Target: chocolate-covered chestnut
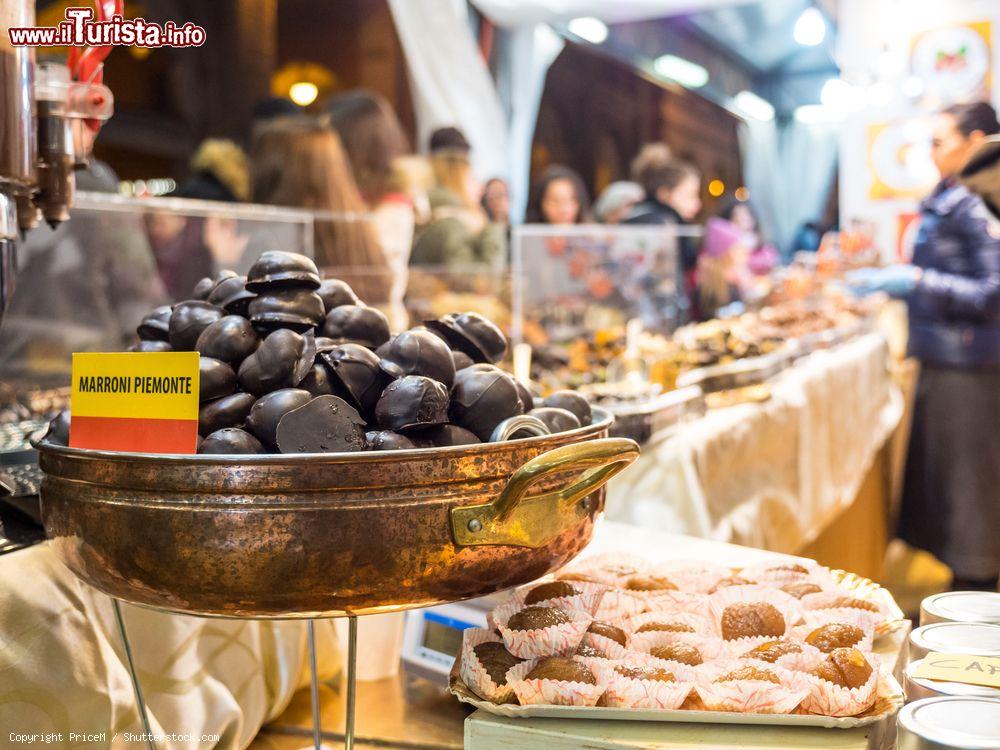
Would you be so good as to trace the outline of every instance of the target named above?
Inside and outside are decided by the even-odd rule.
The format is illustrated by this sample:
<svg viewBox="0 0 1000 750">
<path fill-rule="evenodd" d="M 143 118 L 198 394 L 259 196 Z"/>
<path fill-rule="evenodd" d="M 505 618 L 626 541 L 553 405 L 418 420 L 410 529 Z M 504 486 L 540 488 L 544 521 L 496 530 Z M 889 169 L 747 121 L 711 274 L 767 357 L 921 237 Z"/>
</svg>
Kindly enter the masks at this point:
<svg viewBox="0 0 1000 750">
<path fill-rule="evenodd" d="M 432 428 L 422 433 L 420 437 L 434 447 L 444 447 L 477 444 L 481 442 L 479 438 L 467 429 L 451 424 L 445 424 L 438 427 Z"/>
<path fill-rule="evenodd" d="M 342 343 L 347 342 L 357 343 L 372 349 L 377 348 L 390 339 L 389 323 L 387 317 L 376 308 L 357 305 L 342 305 L 331 310 L 327 315 L 321 331 L 322 335 Z"/>
<path fill-rule="evenodd" d="M 336 307 L 347 305 L 363 305 L 352 288 L 345 281 L 338 279 L 323 279 L 317 292 L 323 301 L 324 305 L 324 309 L 327 313 Z"/>
<path fill-rule="evenodd" d="M 235 367 L 258 348 L 260 341 L 258 334 L 249 321 L 239 315 L 226 315 L 208 326 L 200 335 L 194 347 L 202 355 L 223 361 Z"/>
<path fill-rule="evenodd" d="M 236 374 L 230 365 L 220 360 L 202 356 L 199 359 L 200 400 L 202 403 L 228 395 L 236 391 L 237 383 Z"/>
<path fill-rule="evenodd" d="M 503 420 L 523 413 L 524 409 L 513 377 L 496 367 L 481 365 L 464 369 L 456 374 L 450 410 L 450 421 L 471 431 L 482 441 L 488 441 L 495 427 Z"/>
<path fill-rule="evenodd" d="M 165 305 L 156 308 L 142 319 L 137 329 L 137 333 L 140 339 L 144 341 L 167 341 L 169 338 L 169 322 L 173 311 L 171 305 Z"/>
<path fill-rule="evenodd" d="M 383 450 L 403 450 L 414 449 L 418 447 L 410 438 L 395 432 L 387 430 L 371 431 L 366 433 L 366 440 L 370 450 L 380 451 Z"/>
<path fill-rule="evenodd" d="M 329 370 L 318 355 L 312 367 L 297 387 L 308 391 L 315 397 L 323 395 L 336 395 L 337 390 L 334 383 L 331 378 Z"/>
<path fill-rule="evenodd" d="M 455 369 L 451 352 L 443 340 L 427 330 L 411 330 L 399 334 L 380 347 L 376 353 L 382 358 L 380 366 L 395 379 L 408 375 L 423 375 L 450 387 L 454 381 Z"/>
<path fill-rule="evenodd" d="M 360 451 L 366 449 L 365 422 L 355 409 L 342 399 L 331 395 L 315 397 L 307 403 L 284 414 L 278 422 L 276 437 L 278 449 L 283 453 L 322 453 Z"/>
<path fill-rule="evenodd" d="M 283 288 L 293 288 L 318 289 L 322 283 L 315 263 L 309 258 L 301 254 L 278 251 L 266 251 L 260 255 L 247 274 L 246 288 L 252 292 L 258 293 Z"/>
<path fill-rule="evenodd" d="M 250 454 L 262 454 L 266 452 L 264 447 L 258 439 L 242 429 L 236 428 L 223 428 L 208 435 L 203 439 L 198 449 L 198 453 L 205 454 L 229 455 Z"/>
<path fill-rule="evenodd" d="M 315 339 L 317 352 L 322 352 L 338 347 L 339 343 L 333 339 L 325 336 L 316 336 Z"/>
<path fill-rule="evenodd" d="M 42 439 L 54 445 L 63 446 L 68 446 L 71 420 L 70 415 L 70 411 L 67 409 L 60 412 L 50 421 L 47 429 Z"/>
<path fill-rule="evenodd" d="M 359 344 L 346 343 L 320 353 L 319 357 L 329 368 L 334 381 L 341 385 L 338 391 L 343 393 L 344 397 L 365 416 L 370 418 L 383 391 L 392 378 L 380 368 L 378 356 L 369 349 Z"/>
<path fill-rule="evenodd" d="M 235 275 L 223 280 L 214 287 L 208 296 L 207 301 L 212 304 L 222 307 L 228 314 L 247 316 L 249 302 L 257 296 L 245 288 L 246 277 Z"/>
<path fill-rule="evenodd" d="M 494 323 L 478 313 L 467 312 L 458 314 L 449 314 L 432 321 L 426 321 L 427 327 L 444 338 L 452 348 L 465 352 L 474 362 L 495 363 L 502 359 L 507 349 L 507 340 L 503 333 Z"/>
<path fill-rule="evenodd" d="M 266 330 L 287 327 L 302 332 L 313 328 L 324 320 L 324 309 L 322 299 L 314 291 L 298 288 L 286 288 L 261 293 L 249 303 L 248 314 L 251 321 L 260 328 Z"/>
<path fill-rule="evenodd" d="M 376 422 L 381 429 L 399 432 L 430 427 L 446 423 L 448 419 L 449 394 L 447 389 L 442 383 L 423 376 L 409 375 L 392 382 L 386 387 L 378 401 L 375 410 Z"/>
<path fill-rule="evenodd" d="M 592 414 L 591 407 L 586 398 L 577 392 L 569 390 L 560 390 L 552 393 L 544 399 L 542 406 L 560 408 L 569 411 L 575 415 L 583 427 L 592 424 Z"/>
<path fill-rule="evenodd" d="M 253 393 L 259 396 L 278 389 L 296 387 L 306 376 L 314 364 L 315 354 L 315 340 L 311 333 L 302 335 L 289 329 L 278 329 L 266 337 L 255 352 L 246 358 L 238 369 L 239 383 L 243 390 Z"/>
<path fill-rule="evenodd" d="M 456 372 L 460 370 L 475 364 L 473 360 L 465 353 L 459 350 L 452 350 L 452 359 Z"/>
<path fill-rule="evenodd" d="M 224 428 L 242 426 L 256 400 L 253 394 L 238 392 L 203 403 L 199 411 L 198 430 L 200 435 L 205 436 Z"/>
<path fill-rule="evenodd" d="M 293 387 L 274 391 L 263 396 L 256 401 L 251 409 L 246 421 L 246 429 L 262 442 L 265 446 L 276 447 L 276 434 L 279 422 L 285 414 L 308 403 L 314 397 L 307 391 Z"/>
<path fill-rule="evenodd" d="M 201 279 L 195 286 L 192 293 L 193 299 L 202 300 L 207 300 L 213 291 L 225 280 L 237 277 L 237 274 L 231 270 L 222 270 L 214 277 L 210 278 L 206 277 Z"/>
<path fill-rule="evenodd" d="M 189 300 L 174 305 L 169 322 L 169 334 L 168 339 L 174 351 L 193 351 L 200 334 L 210 325 L 224 316 L 224 311 L 220 308 L 203 301 Z"/>
<path fill-rule="evenodd" d="M 166 341 L 141 340 L 126 349 L 130 352 L 168 352 L 173 350 L 170 344 Z"/>
<path fill-rule="evenodd" d="M 539 407 L 528 412 L 529 415 L 534 416 L 541 420 L 549 429 L 551 433 L 556 433 L 563 432 L 579 428 L 581 426 L 578 418 L 571 412 L 565 409 L 553 407 Z"/>
<path fill-rule="evenodd" d="M 531 391 L 523 382 L 516 378 L 513 379 L 518 390 L 519 396 L 522 402 L 524 412 L 526 413 L 534 408 L 534 397 Z"/>
</svg>

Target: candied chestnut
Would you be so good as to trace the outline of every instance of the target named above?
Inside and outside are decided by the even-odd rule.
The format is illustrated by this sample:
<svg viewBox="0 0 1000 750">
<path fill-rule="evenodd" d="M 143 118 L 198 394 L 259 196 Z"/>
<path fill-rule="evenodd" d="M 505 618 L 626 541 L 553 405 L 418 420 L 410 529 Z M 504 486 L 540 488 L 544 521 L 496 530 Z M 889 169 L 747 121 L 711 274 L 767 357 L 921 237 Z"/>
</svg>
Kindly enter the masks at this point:
<svg viewBox="0 0 1000 750">
<path fill-rule="evenodd" d="M 625 589 L 633 591 L 650 591 L 677 590 L 677 586 L 668 578 L 661 576 L 633 576 L 628 579 L 625 584 Z"/>
<path fill-rule="evenodd" d="M 747 665 L 739 668 L 720 677 L 714 681 L 718 683 L 733 681 L 764 681 L 776 684 L 781 684 L 780 678 L 774 673 L 768 670 L 756 667 L 751 665 Z"/>
<path fill-rule="evenodd" d="M 585 665 L 570 658 L 554 656 L 541 659 L 528 673 L 525 680 L 543 679 L 570 682 L 577 682 L 592 685 L 596 684 L 596 678 L 592 671 Z"/>
<path fill-rule="evenodd" d="M 246 429 L 259 439 L 265 446 L 276 447 L 276 435 L 279 422 L 285 414 L 311 401 L 313 397 L 306 390 L 291 388 L 274 391 L 263 396 L 256 401 L 251 409 L 246 421 Z"/>
<path fill-rule="evenodd" d="M 542 421 L 549 429 L 551 433 L 557 433 L 577 429 L 581 426 L 577 417 L 572 413 L 564 409 L 552 407 L 539 407 L 528 412 L 529 415 L 534 416 Z"/>
<path fill-rule="evenodd" d="M 735 586 L 748 585 L 752 585 L 754 582 L 739 576 L 731 576 L 720 580 L 710 589 L 709 593 L 715 593 L 724 588 Z"/>
<path fill-rule="evenodd" d="M 527 594 L 524 601 L 525 605 L 531 605 L 546 600 L 555 598 L 572 596 L 578 594 L 579 590 L 570 584 L 564 581 L 553 581 L 533 587 Z"/>
<path fill-rule="evenodd" d="M 281 453 L 326 453 L 360 451 L 366 449 L 365 422 L 354 408 L 342 399 L 330 394 L 314 398 L 306 404 L 285 413 L 278 422 L 276 434 L 277 445 Z"/>
<path fill-rule="evenodd" d="M 695 628 L 686 624 L 677 622 L 659 621 L 643 623 L 636 631 L 636 633 L 655 632 L 690 633 L 696 633 Z"/>
<path fill-rule="evenodd" d="M 830 653 L 826 660 L 815 667 L 811 673 L 816 676 L 842 687 L 850 689 L 859 688 L 866 684 L 872 673 L 872 668 L 862 652 L 854 648 L 837 648 Z"/>
<path fill-rule="evenodd" d="M 743 656 L 745 658 L 753 658 L 772 663 L 776 662 L 780 658 L 789 654 L 802 652 L 801 646 L 794 642 L 786 640 L 775 640 L 766 642 L 746 652 Z"/>
<path fill-rule="evenodd" d="M 448 314 L 436 320 L 426 321 L 426 327 L 440 335 L 452 348 L 463 352 L 476 362 L 487 363 L 496 363 L 502 359 L 507 349 L 507 341 L 502 331 L 493 323 L 483 316 L 473 312 L 456 314 Z"/>
<path fill-rule="evenodd" d="M 315 354 L 315 340 L 311 333 L 301 335 L 289 329 L 278 329 L 266 337 L 254 353 L 247 357 L 238 368 L 239 385 L 245 390 L 259 396 L 278 389 L 296 387 L 306 376 L 314 364 Z"/>
<path fill-rule="evenodd" d="M 695 646 L 682 642 L 676 642 L 661 646 L 657 646 L 650 649 L 650 655 L 657 658 L 674 661 L 691 666 L 698 666 L 704 662 L 701 652 Z"/>
<path fill-rule="evenodd" d="M 201 356 L 199 360 L 199 378 L 200 382 L 199 395 L 202 403 L 228 395 L 236 391 L 237 383 L 236 373 L 227 363 L 209 357 Z"/>
<path fill-rule="evenodd" d="M 456 375 L 450 411 L 451 422 L 471 431 L 482 441 L 488 441 L 497 425 L 504 420 L 523 413 L 523 406 L 513 377 L 494 366 L 477 366 L 464 369 Z"/>
<path fill-rule="evenodd" d="M 829 653 L 838 648 L 845 648 L 854 646 L 864 640 L 866 634 L 859 627 L 843 623 L 829 623 L 814 630 L 806 636 L 805 641 L 824 653 Z"/>
<path fill-rule="evenodd" d="M 272 330 L 285 327 L 302 332 L 312 329 L 323 321 L 324 315 L 323 303 L 319 295 L 309 289 L 293 288 L 285 288 L 261 293 L 248 304 L 248 315 L 254 325 L 263 330 Z"/>
<path fill-rule="evenodd" d="M 366 440 L 371 450 L 381 451 L 382 450 L 405 450 L 414 449 L 418 447 L 414 442 L 407 437 L 398 433 L 386 430 L 380 431 L 371 431 L 366 433 Z"/>
<path fill-rule="evenodd" d="M 50 444 L 61 446 L 69 446 L 70 429 L 71 419 L 70 412 L 68 409 L 60 412 L 50 421 L 47 429 L 42 439 Z"/>
<path fill-rule="evenodd" d="M 429 429 L 421 434 L 421 438 L 427 441 L 430 446 L 437 447 L 445 447 L 477 444 L 481 442 L 477 436 L 465 428 L 450 424 L 445 424 L 438 427 Z"/>
<path fill-rule="evenodd" d="M 137 343 L 129 347 L 127 351 L 134 352 L 168 352 L 173 350 L 168 342 L 164 341 L 141 340 Z"/>
<path fill-rule="evenodd" d="M 342 305 L 331 310 L 327 315 L 321 331 L 322 335 L 333 339 L 339 343 L 354 342 L 375 350 L 390 339 L 389 323 L 387 317 L 376 308 L 357 305 Z"/>
<path fill-rule="evenodd" d="M 473 649 L 475 656 L 486 670 L 493 682 L 498 686 L 506 686 L 506 673 L 514 666 L 524 661 L 508 652 L 503 643 L 495 642 L 478 643 Z"/>
<path fill-rule="evenodd" d="M 251 267 L 247 275 L 246 288 L 252 292 L 258 293 L 283 288 L 319 289 L 321 282 L 316 264 L 309 258 L 301 254 L 278 251 L 263 252 Z"/>
<path fill-rule="evenodd" d="M 822 593 L 822 588 L 818 585 L 814 583 L 806 581 L 787 583 L 781 586 L 781 590 L 799 599 L 809 594 L 818 593 Z"/>
<path fill-rule="evenodd" d="M 575 415 L 582 426 L 589 426 L 592 422 L 592 413 L 590 404 L 585 397 L 575 391 L 567 390 L 560 390 L 554 392 L 543 400 L 543 406 L 565 409 Z"/>
<path fill-rule="evenodd" d="M 614 669 L 617 674 L 630 679 L 654 681 L 667 682 L 675 682 L 676 678 L 673 674 L 663 669 L 654 667 L 639 667 L 623 665 L 618 665 Z"/>
<path fill-rule="evenodd" d="M 200 334 L 210 325 L 223 317 L 225 313 L 222 309 L 203 301 L 189 300 L 178 304 L 174 306 L 169 322 L 169 341 L 174 351 L 193 351 Z"/>
<path fill-rule="evenodd" d="M 617 643 L 622 646 L 626 646 L 626 633 L 620 628 L 609 623 L 594 620 L 590 625 L 587 632 L 607 638 Z"/>
<path fill-rule="evenodd" d="M 825 608 L 839 608 L 858 609 L 878 613 L 879 609 L 878 605 L 874 602 L 849 596 L 842 596 L 835 599 L 823 607 Z"/>
<path fill-rule="evenodd" d="M 319 356 L 329 369 L 333 382 L 340 384 L 339 392 L 361 413 L 368 418 L 372 416 L 376 405 L 385 388 L 391 381 L 391 377 L 380 368 L 378 356 L 367 347 L 354 343 L 343 343 L 331 349 L 322 351 Z"/>
<path fill-rule="evenodd" d="M 248 320 L 238 315 L 226 315 L 208 326 L 200 335 L 194 349 L 204 356 L 220 360 L 236 367 L 259 347 L 260 340 L 258 334 Z"/>
<path fill-rule="evenodd" d="M 315 397 L 323 395 L 337 395 L 337 390 L 333 381 L 331 378 L 329 369 L 317 354 L 317 358 L 312 367 L 297 387 L 308 391 Z"/>
<path fill-rule="evenodd" d="M 323 302 L 325 314 L 337 307 L 347 305 L 363 305 L 352 288 L 345 281 L 338 279 L 323 279 L 317 291 Z"/>
<path fill-rule="evenodd" d="M 507 627 L 513 631 L 535 630 L 572 622 L 572 618 L 565 611 L 552 607 L 530 606 L 513 614 L 508 620 Z"/>
<path fill-rule="evenodd" d="M 375 407 L 375 419 L 381 429 L 399 432 L 429 427 L 446 423 L 448 419 L 449 394 L 447 389 L 443 384 L 423 376 L 409 375 L 392 382 L 385 388 Z"/>
<path fill-rule="evenodd" d="M 426 330 L 411 330 L 399 334 L 380 347 L 376 353 L 381 356 L 381 368 L 395 379 L 408 375 L 421 375 L 432 378 L 450 388 L 454 380 L 455 370 L 450 350 L 440 338 Z"/>
<path fill-rule="evenodd" d="M 140 339 L 144 341 L 167 341 L 169 338 L 169 322 L 173 312 L 172 307 L 168 305 L 164 305 L 156 308 L 142 319 L 137 329 L 137 333 Z"/>
<path fill-rule="evenodd" d="M 198 431 L 200 435 L 205 436 L 224 428 L 241 426 L 245 421 L 255 401 L 255 397 L 251 394 L 241 392 L 237 392 L 202 404 L 199 411 L 199 420 Z"/>
<path fill-rule="evenodd" d="M 247 317 L 249 303 L 257 296 L 245 288 L 246 277 L 235 275 L 223 280 L 214 287 L 208 296 L 207 301 L 212 304 L 222 307 L 228 314 Z"/>
<path fill-rule="evenodd" d="M 783 616 L 777 608 L 767 602 L 741 602 L 730 605 L 724 609 L 721 618 L 721 631 L 724 640 L 734 640 L 746 637 L 758 637 L 762 636 L 775 637 L 784 635 L 786 628 L 786 623 Z"/>
<path fill-rule="evenodd" d="M 198 452 L 202 454 L 262 454 L 266 452 L 264 447 L 258 439 L 242 429 L 236 428 L 224 428 L 207 435 L 198 447 Z"/>
</svg>

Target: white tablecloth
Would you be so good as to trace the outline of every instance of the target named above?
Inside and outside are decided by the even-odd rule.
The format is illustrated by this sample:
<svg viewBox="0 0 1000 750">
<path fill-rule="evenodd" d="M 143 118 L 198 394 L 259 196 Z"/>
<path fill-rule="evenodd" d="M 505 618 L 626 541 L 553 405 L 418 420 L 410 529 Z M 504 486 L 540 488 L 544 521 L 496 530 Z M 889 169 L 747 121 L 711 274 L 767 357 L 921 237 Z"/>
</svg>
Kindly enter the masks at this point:
<svg viewBox="0 0 1000 750">
<path fill-rule="evenodd" d="M 606 513 L 611 520 L 783 552 L 793 552 L 814 539 L 854 498 L 875 457 L 899 421 L 904 406 L 887 370 L 887 345 L 880 334 L 870 334 L 830 349 L 818 351 L 799 361 L 771 382 L 771 400 L 709 411 L 704 417 L 683 425 L 672 434 L 644 446 L 638 462 L 609 483 Z"/>
</svg>

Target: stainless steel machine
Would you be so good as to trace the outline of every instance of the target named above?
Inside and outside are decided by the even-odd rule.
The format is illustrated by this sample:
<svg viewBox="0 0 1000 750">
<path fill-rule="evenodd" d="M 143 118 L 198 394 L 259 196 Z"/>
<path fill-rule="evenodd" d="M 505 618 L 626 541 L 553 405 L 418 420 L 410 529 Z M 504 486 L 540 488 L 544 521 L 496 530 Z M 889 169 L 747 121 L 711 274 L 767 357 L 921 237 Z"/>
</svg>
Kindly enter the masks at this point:
<svg viewBox="0 0 1000 750">
<path fill-rule="evenodd" d="M 41 217 L 52 226 L 68 219 L 75 183 L 73 170 L 85 164 L 93 141 L 92 136 L 113 111 L 113 96 L 102 82 L 103 62 L 111 47 L 70 48 L 67 63 L 36 63 L 34 48 L 12 46 L 8 29 L 35 25 L 34 0 L 4 0 L 0 5 L 0 321 L 13 290 L 17 264 L 16 245 L 19 237 L 36 225 Z M 122 12 L 122 0 L 98 0 L 97 21 Z"/>
</svg>

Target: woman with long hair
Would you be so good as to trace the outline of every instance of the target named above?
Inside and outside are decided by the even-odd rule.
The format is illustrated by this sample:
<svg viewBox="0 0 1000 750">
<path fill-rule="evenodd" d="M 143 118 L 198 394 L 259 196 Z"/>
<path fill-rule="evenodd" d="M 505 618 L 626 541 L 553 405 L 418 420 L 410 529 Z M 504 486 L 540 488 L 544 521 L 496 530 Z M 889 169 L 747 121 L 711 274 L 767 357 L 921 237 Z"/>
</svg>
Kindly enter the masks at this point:
<svg viewBox="0 0 1000 750">
<path fill-rule="evenodd" d="M 251 154 L 255 200 L 262 203 L 300 208 L 318 212 L 314 227 L 316 263 L 321 269 L 348 282 L 363 300 L 371 304 L 385 306 L 391 298 L 392 275 L 373 228 L 366 216 L 366 210 L 339 138 L 330 128 L 310 117 L 278 118 L 264 125 L 256 135 Z"/>
<path fill-rule="evenodd" d="M 568 167 L 560 165 L 554 165 L 547 168 L 536 183 L 529 200 L 526 218 L 527 223 L 540 223 L 562 225 L 585 223 L 590 222 L 590 201 L 584 182 L 577 172 Z"/>
</svg>

